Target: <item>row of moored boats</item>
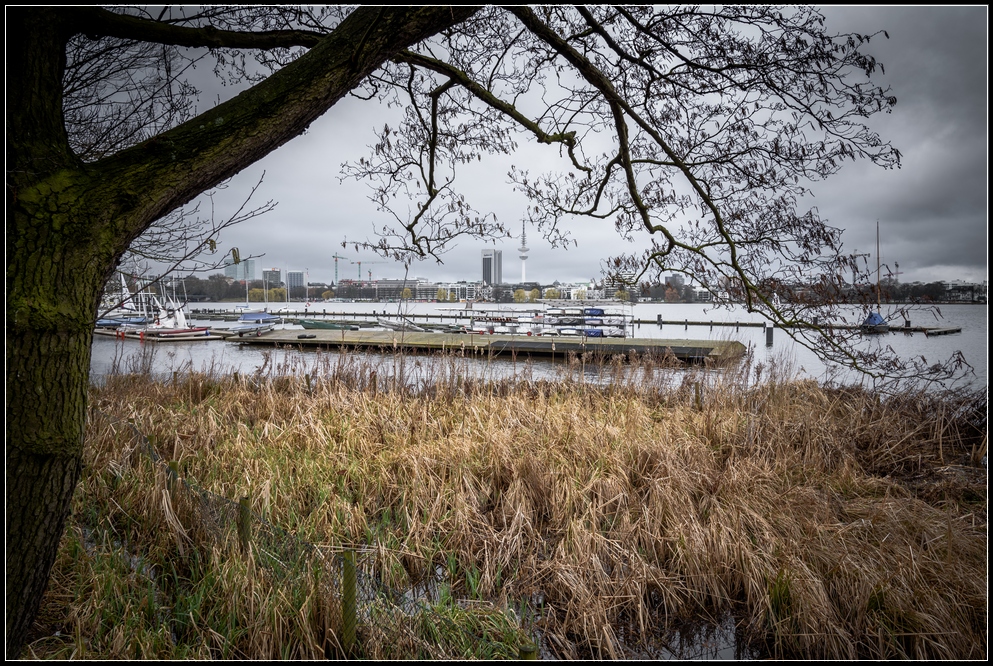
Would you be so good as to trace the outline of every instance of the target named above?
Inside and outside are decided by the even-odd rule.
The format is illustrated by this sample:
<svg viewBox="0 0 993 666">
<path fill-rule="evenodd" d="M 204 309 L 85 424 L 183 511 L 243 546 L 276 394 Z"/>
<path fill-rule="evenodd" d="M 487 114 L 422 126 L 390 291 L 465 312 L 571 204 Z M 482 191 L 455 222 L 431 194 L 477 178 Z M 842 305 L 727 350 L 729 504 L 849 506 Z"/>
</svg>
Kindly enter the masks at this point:
<svg viewBox="0 0 993 666">
<path fill-rule="evenodd" d="M 485 310 L 473 315 L 470 324 L 465 327 L 465 332 L 477 334 L 503 334 L 537 336 L 623 337 L 627 337 L 631 316 L 623 313 L 615 312 L 599 307 L 584 307 L 582 308 L 546 308 L 529 311 Z"/>
<path fill-rule="evenodd" d="M 381 329 L 400 331 L 462 333 L 484 335 L 566 336 L 596 338 L 601 337 L 627 337 L 632 317 L 629 313 L 615 312 L 599 307 L 543 307 L 528 309 L 477 309 L 458 310 L 461 320 L 469 319 L 469 323 L 449 324 L 420 324 L 400 315 L 394 318 L 378 317 L 374 326 Z M 259 336 L 283 323 L 283 318 L 277 314 L 240 307 L 241 317 L 231 326 L 222 328 L 190 325 L 183 308 L 176 300 L 142 291 L 132 297 L 122 274 L 120 303 L 96 322 L 96 334 L 144 340 L 199 340 L 251 336 Z M 301 319 L 296 322 L 305 329 L 359 330 L 356 324 L 324 319 Z"/>
<path fill-rule="evenodd" d="M 132 296 L 122 273 L 119 303 L 96 321 L 95 333 L 125 339 L 182 341 L 187 340 L 222 339 L 234 336 L 260 335 L 282 322 L 282 317 L 261 311 L 243 311 L 238 321 L 232 326 L 224 328 L 190 325 L 182 306 L 176 303 L 175 299 L 163 295 L 161 299 L 156 295 L 146 291 L 139 291 L 137 295 Z"/>
</svg>

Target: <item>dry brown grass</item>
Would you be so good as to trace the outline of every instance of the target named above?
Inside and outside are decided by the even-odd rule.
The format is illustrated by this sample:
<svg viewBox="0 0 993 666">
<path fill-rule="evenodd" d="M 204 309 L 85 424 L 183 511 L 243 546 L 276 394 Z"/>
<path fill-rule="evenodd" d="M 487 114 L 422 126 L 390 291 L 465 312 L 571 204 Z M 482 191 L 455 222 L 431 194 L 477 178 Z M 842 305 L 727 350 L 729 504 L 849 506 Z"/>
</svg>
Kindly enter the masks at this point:
<svg viewBox="0 0 993 666">
<path fill-rule="evenodd" d="M 754 388 L 741 388 L 740 375 L 698 372 L 673 383 L 671 369 L 644 366 L 636 379 L 600 386 L 579 382 L 470 382 L 460 378 L 455 362 L 416 389 L 406 388 L 360 364 L 329 366 L 314 376 L 223 378 L 189 374 L 161 384 L 141 376 L 115 377 L 91 396 L 97 409 L 132 420 L 166 459 L 178 460 L 181 476 L 231 500 L 249 494 L 255 511 L 298 536 L 321 545 L 364 544 L 378 548 L 377 575 L 399 587 L 446 570 L 457 595 L 504 603 L 529 599 L 541 612 L 537 624 L 550 650 L 562 657 L 616 657 L 679 622 L 733 615 L 751 642 L 777 657 L 848 658 L 982 659 L 987 655 L 987 537 L 985 469 L 969 466 L 986 447 L 986 394 L 961 397 L 914 394 L 885 399 L 857 389 L 825 389 L 812 382 L 773 378 Z M 161 553 L 161 563 L 200 542 L 171 523 L 163 506 L 163 479 L 152 486 L 127 481 L 142 464 L 107 433 L 94 429 L 87 450 L 88 491 L 105 497 L 79 504 L 120 508 L 98 520 L 111 525 L 132 548 Z M 241 608 L 262 593 L 239 587 L 238 636 L 232 656 L 280 656 L 277 637 L 298 634 L 299 656 L 316 654 L 325 636 L 313 634 L 314 619 L 294 621 L 291 613 L 325 613 L 306 600 L 267 607 L 262 618 Z M 238 559 L 221 559 L 198 569 L 218 578 L 218 593 L 232 594 L 233 580 L 249 576 Z M 74 607 L 75 632 L 99 632 L 82 591 Z"/>
</svg>

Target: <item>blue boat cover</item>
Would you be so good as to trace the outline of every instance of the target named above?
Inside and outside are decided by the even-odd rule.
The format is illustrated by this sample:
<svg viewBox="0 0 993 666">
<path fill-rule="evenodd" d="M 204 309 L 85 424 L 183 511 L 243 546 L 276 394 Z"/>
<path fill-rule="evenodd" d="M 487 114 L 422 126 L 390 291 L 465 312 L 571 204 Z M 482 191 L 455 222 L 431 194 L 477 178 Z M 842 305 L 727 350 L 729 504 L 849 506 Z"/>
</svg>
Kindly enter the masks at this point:
<svg viewBox="0 0 993 666">
<path fill-rule="evenodd" d="M 873 312 L 867 318 L 864 322 L 862 326 L 874 326 L 885 325 L 886 323 L 879 313 Z"/>
</svg>

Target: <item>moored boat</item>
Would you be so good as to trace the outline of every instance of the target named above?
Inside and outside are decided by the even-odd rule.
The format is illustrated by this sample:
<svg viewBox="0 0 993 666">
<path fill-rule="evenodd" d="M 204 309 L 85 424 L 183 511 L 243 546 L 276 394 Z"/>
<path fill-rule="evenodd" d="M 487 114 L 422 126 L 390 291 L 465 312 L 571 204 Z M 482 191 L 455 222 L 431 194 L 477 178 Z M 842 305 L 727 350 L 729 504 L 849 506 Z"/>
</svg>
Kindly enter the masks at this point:
<svg viewBox="0 0 993 666">
<path fill-rule="evenodd" d="M 242 312 L 239 318 L 239 323 L 252 324 L 270 323 L 273 324 L 279 323 L 283 320 L 280 316 L 259 310 Z"/>
<path fill-rule="evenodd" d="M 97 335 L 113 336 L 119 339 L 129 339 L 143 341 L 165 342 L 200 341 L 221 340 L 226 338 L 229 334 L 225 331 L 220 331 L 215 329 L 197 330 L 190 329 L 186 330 L 178 329 L 166 331 L 164 335 L 160 332 L 155 332 L 143 327 L 119 327 L 117 328 L 98 328 L 93 332 Z"/>
<path fill-rule="evenodd" d="M 473 321 L 465 328 L 466 332 L 527 336 L 561 335 L 590 338 L 597 337 L 627 337 L 627 328 L 632 316 L 625 313 L 611 311 L 603 307 L 574 307 L 568 306 L 550 307 L 546 304 L 527 309 L 479 308 L 473 311 Z M 610 303 L 607 307 L 618 308 L 616 304 Z"/>
<path fill-rule="evenodd" d="M 243 312 L 234 326 L 225 329 L 226 335 L 241 337 L 248 335 L 261 336 L 263 333 L 274 329 L 277 324 L 282 323 L 282 318 L 276 315 L 260 310 Z"/>
<path fill-rule="evenodd" d="M 872 312 L 861 325 L 860 330 L 864 333 L 873 334 L 889 333 L 890 327 L 878 312 Z"/>
<path fill-rule="evenodd" d="M 167 296 L 163 296 L 164 304 L 152 293 L 139 291 L 137 298 L 132 297 L 122 276 L 121 290 L 124 303 L 128 306 L 97 320 L 94 333 L 101 335 L 112 335 L 120 339 L 126 339 L 170 341 L 183 341 L 223 339 L 226 335 L 211 330 L 209 326 L 192 326 L 188 324 L 183 307 Z"/>
<path fill-rule="evenodd" d="M 98 329 L 116 329 L 122 326 L 142 326 L 148 323 L 147 317 L 141 316 L 128 316 L 116 317 L 108 316 L 99 318 L 95 324 Z"/>
<path fill-rule="evenodd" d="M 350 330 L 354 331 L 360 329 L 357 325 L 341 322 L 317 320 L 304 319 L 300 319 L 296 322 L 305 329 L 332 330 Z"/>
<path fill-rule="evenodd" d="M 389 330 L 400 331 L 424 332 L 424 328 L 404 318 L 396 321 L 383 318 L 377 318 L 378 325 Z"/>
<path fill-rule="evenodd" d="M 881 270 L 879 244 L 879 224 L 877 219 L 877 241 L 876 245 L 877 265 L 877 269 L 876 273 L 877 281 L 876 289 L 877 293 L 877 311 L 870 313 L 860 327 L 861 331 L 866 334 L 880 334 L 889 332 L 890 328 L 879 312 L 881 309 L 881 301 L 880 278 Z"/>
</svg>

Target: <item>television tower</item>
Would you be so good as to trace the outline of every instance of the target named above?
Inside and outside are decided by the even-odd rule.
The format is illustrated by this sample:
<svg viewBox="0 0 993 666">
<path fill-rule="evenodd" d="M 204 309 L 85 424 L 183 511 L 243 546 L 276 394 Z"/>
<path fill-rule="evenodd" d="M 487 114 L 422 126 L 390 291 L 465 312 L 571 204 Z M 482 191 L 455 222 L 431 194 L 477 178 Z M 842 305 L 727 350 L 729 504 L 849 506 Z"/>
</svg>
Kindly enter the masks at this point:
<svg viewBox="0 0 993 666">
<path fill-rule="evenodd" d="M 521 247 L 517 249 L 520 253 L 520 259 L 522 260 L 521 271 L 522 269 L 521 278 L 521 283 L 526 282 L 526 261 L 528 257 L 527 253 L 529 250 L 526 243 L 526 235 L 525 224 L 522 220 L 522 228 Z"/>
</svg>

